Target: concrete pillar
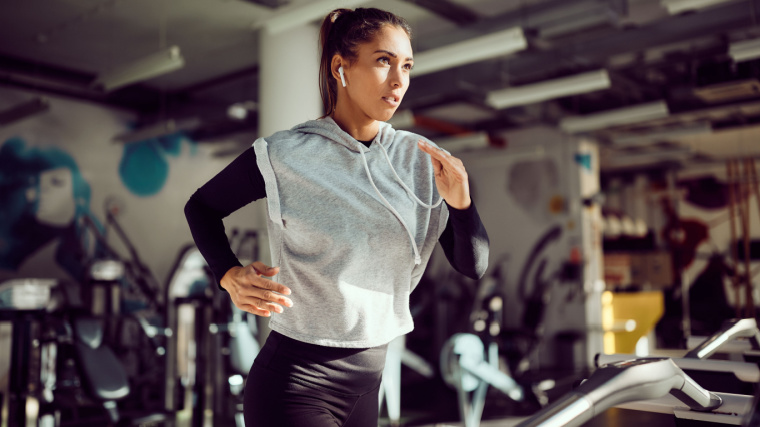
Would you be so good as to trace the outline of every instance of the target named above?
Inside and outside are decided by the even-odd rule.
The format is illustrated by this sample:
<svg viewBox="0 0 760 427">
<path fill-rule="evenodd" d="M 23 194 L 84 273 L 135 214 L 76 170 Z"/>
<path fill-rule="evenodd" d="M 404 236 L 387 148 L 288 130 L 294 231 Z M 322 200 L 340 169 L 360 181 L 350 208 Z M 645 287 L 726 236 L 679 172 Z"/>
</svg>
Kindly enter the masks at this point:
<svg viewBox="0 0 760 427">
<path fill-rule="evenodd" d="M 266 137 L 277 131 L 288 129 L 297 124 L 320 117 L 323 113 L 318 81 L 319 61 L 318 28 L 312 24 L 305 24 L 285 31 L 275 32 L 265 25 L 260 31 L 259 52 L 260 56 L 259 63 L 259 136 Z"/>
<path fill-rule="evenodd" d="M 259 51 L 259 114 L 258 137 L 266 137 L 278 131 L 286 130 L 302 122 L 320 117 L 323 113 L 318 81 L 319 63 L 318 29 L 315 25 L 307 24 L 289 28 L 284 31 L 275 31 L 265 24 L 260 30 Z M 266 231 L 266 203 L 257 203 L 257 229 Z M 269 333 L 268 318 L 259 318 L 259 343 L 263 345 Z M 260 246 L 262 250 L 260 261 L 272 266 L 267 237 Z M 276 275 L 273 280 L 278 280 Z"/>
</svg>

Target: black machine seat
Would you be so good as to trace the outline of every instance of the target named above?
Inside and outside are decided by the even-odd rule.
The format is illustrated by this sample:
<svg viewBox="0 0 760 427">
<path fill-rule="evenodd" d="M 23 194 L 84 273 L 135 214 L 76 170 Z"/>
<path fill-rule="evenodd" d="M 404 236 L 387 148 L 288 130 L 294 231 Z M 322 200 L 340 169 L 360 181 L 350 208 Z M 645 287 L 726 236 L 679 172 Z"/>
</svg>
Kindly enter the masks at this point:
<svg viewBox="0 0 760 427">
<path fill-rule="evenodd" d="M 98 319 L 83 317 L 74 320 L 74 328 L 77 340 L 77 341 L 82 343 L 93 349 L 100 347 L 103 339 L 103 325 Z"/>
<path fill-rule="evenodd" d="M 81 371 L 84 381 L 87 385 L 92 398 L 104 401 L 116 400 L 126 397 L 130 391 L 127 375 L 121 363 L 110 348 L 102 344 L 103 328 L 100 320 L 85 317 L 74 320 L 74 332 L 76 339 L 75 349 L 80 363 Z"/>
</svg>

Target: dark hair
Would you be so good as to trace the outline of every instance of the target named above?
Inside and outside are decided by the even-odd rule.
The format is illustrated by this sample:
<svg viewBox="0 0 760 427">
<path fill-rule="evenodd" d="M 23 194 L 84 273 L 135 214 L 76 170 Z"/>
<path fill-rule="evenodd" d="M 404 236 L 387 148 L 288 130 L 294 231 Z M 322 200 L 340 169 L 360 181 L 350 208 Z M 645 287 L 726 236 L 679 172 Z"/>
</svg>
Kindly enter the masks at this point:
<svg viewBox="0 0 760 427">
<path fill-rule="evenodd" d="M 329 115 L 334 111 L 337 101 L 337 84 L 331 73 L 331 63 L 334 55 L 338 54 L 350 61 L 356 59 L 359 45 L 371 41 L 384 25 L 394 26 L 403 29 L 411 39 L 411 28 L 406 20 L 392 13 L 374 8 L 358 8 L 354 10 L 346 9 L 336 9 L 329 13 L 324 19 L 321 27 L 319 40 L 321 51 L 319 83 L 325 116 Z"/>
</svg>

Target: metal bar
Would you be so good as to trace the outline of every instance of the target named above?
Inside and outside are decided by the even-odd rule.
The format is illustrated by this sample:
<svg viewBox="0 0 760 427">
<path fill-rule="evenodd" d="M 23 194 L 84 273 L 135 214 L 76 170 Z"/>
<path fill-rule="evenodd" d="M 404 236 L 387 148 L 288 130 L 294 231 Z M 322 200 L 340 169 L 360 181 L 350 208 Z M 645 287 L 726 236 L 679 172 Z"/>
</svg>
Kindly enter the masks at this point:
<svg viewBox="0 0 760 427">
<path fill-rule="evenodd" d="M 744 272 L 745 280 L 744 284 L 745 294 L 745 317 L 754 317 L 754 299 L 752 294 L 751 279 L 750 242 L 751 225 L 750 220 L 750 209 L 749 198 L 750 194 L 748 181 L 750 173 L 749 171 L 748 158 L 743 161 L 744 167 L 743 176 L 744 180 L 741 184 L 742 188 L 742 206 L 743 214 L 742 221 L 744 252 L 744 261 L 745 267 Z"/>
<path fill-rule="evenodd" d="M 734 273 L 731 278 L 735 294 L 735 313 L 736 317 L 741 317 L 740 301 L 741 299 L 737 267 L 738 267 L 738 252 L 736 247 L 737 243 L 736 234 L 736 199 L 734 178 L 734 165 L 733 160 L 728 160 L 726 163 L 729 194 L 730 240 L 731 255 L 734 267 Z"/>
</svg>

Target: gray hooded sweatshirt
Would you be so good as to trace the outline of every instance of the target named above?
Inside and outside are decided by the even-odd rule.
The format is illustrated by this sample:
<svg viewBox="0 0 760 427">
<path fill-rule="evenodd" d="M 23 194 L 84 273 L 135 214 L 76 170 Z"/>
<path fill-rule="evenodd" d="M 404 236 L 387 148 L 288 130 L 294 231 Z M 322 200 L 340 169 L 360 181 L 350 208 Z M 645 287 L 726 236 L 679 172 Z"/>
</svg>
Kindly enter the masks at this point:
<svg viewBox="0 0 760 427">
<path fill-rule="evenodd" d="M 292 289 L 293 306 L 273 315 L 269 325 L 275 331 L 300 341 L 331 347 L 363 348 L 381 345 L 414 329 L 409 307 L 409 295 L 419 282 L 437 241 L 446 226 L 448 211 L 437 191 L 430 156 L 417 147 L 418 139 L 429 140 L 413 133 L 395 130 L 388 124 L 380 122 L 379 132 L 368 148 L 341 129 L 330 117 L 309 121 L 266 138 L 259 138 L 253 144 L 259 168 L 265 181 L 267 200 L 267 221 L 273 265 L 281 268 L 276 280 Z"/>
</svg>

